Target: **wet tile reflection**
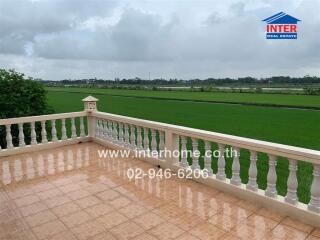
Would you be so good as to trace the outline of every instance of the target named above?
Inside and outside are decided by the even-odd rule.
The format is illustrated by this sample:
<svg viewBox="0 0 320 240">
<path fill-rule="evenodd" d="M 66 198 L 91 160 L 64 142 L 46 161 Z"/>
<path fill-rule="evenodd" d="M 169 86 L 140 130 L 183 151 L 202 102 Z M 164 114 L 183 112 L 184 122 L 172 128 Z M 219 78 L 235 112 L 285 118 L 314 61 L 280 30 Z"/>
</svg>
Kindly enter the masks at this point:
<svg viewBox="0 0 320 240">
<path fill-rule="evenodd" d="M 98 159 L 97 152 L 102 146 L 92 143 L 85 143 L 51 150 L 0 158 L 0 239 L 285 239 L 289 238 L 298 239 L 317 239 L 319 235 L 319 230 L 291 219 L 280 216 L 270 211 L 240 200 L 234 196 L 223 193 L 190 180 L 180 179 L 173 177 L 169 179 L 153 178 L 146 176 L 141 179 L 130 180 L 127 175 L 128 168 L 140 168 L 146 171 L 154 166 L 136 159 Z"/>
</svg>

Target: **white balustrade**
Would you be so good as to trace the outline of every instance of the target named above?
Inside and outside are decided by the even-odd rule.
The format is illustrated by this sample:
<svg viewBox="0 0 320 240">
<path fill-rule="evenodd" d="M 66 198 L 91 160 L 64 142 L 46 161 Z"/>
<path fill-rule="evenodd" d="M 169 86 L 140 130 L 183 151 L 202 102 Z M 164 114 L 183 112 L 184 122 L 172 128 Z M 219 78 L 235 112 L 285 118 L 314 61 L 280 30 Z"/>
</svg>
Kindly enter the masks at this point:
<svg viewBox="0 0 320 240">
<path fill-rule="evenodd" d="M 265 193 L 266 196 L 274 198 L 277 197 L 276 183 L 277 179 L 276 170 L 276 156 L 272 155 L 269 155 L 269 169 L 267 177 L 267 187 Z"/>
<path fill-rule="evenodd" d="M 119 123 L 119 142 L 122 144 L 124 144 L 124 137 L 123 128 L 123 124 L 121 123 Z"/>
<path fill-rule="evenodd" d="M 48 142 L 47 138 L 46 125 L 46 121 L 44 120 L 45 121 L 41 121 L 41 136 L 42 140 L 41 143 L 43 143 L 43 144 Z"/>
<path fill-rule="evenodd" d="M 66 129 L 65 119 L 63 119 L 65 118 L 61 119 L 61 131 L 62 135 L 61 139 L 63 140 L 67 140 L 68 136 L 67 138 Z"/>
<path fill-rule="evenodd" d="M 175 166 L 179 159 L 175 157 L 165 157 L 160 155 L 161 161 L 154 160 L 154 164 L 164 163 L 166 167 L 176 170 L 180 167 L 189 167 L 187 156 L 187 139 L 192 139 L 192 170 L 200 169 L 199 157 L 204 158 L 204 168 L 210 176 L 214 175 L 212 169 L 212 163 L 214 159 L 211 154 L 211 143 L 218 144 L 217 174 L 214 177 L 202 182 L 214 185 L 222 190 L 225 183 L 229 192 L 234 188 L 240 198 L 245 190 L 245 196 L 252 196 L 253 202 L 257 199 L 259 203 L 263 204 L 269 201 L 273 204 L 277 204 L 277 210 L 281 211 L 282 203 L 287 214 L 293 211 L 295 216 L 307 214 L 307 219 L 315 219 L 320 212 L 320 151 L 300 148 L 244 138 L 201 130 L 133 118 L 106 113 L 99 112 L 95 108 L 86 108 L 84 112 L 58 114 L 10 119 L 0 119 L 0 126 L 5 127 L 6 133 L 5 141 L 0 148 L 0 156 L 6 156 L 10 153 L 20 150 L 31 149 L 37 144 L 37 134 L 41 135 L 42 141 L 38 148 L 76 143 L 82 141 L 77 135 L 76 118 L 80 118 L 80 138 L 86 138 L 84 117 L 88 117 L 88 140 L 96 141 L 98 139 L 106 142 L 111 141 L 124 147 L 128 147 L 149 150 L 165 150 L 179 151 L 179 136 L 181 147 L 181 158 L 179 166 Z M 298 177 L 298 160 L 313 164 L 313 179 L 310 192 L 311 198 L 308 204 L 299 203 L 297 191 L 302 177 Z M 276 167 L 278 157 L 280 162 L 285 157 L 289 162 L 289 175 L 287 179 L 287 193 L 285 197 L 278 197 L 277 187 L 282 186 L 283 176 L 277 181 Z M 264 153 L 269 157 L 268 161 L 267 188 L 263 191 L 258 189 L 257 178 L 262 162 L 256 160 L 259 153 Z M 248 183 L 244 185 L 240 175 L 243 165 L 239 158 L 240 149 L 250 151 L 250 165 L 248 171 Z M 230 181 L 226 179 L 226 169 L 225 146 L 233 146 L 232 175 Z M 73 156 L 68 157 L 70 162 L 66 163 L 70 170 L 77 166 L 84 166 L 83 157 L 80 153 L 76 155 L 81 162 L 73 162 Z M 47 143 L 46 121 L 50 121 L 51 129 L 52 143 Z M 204 142 L 205 156 L 199 155 L 198 144 L 199 140 Z M 61 120 L 61 140 L 58 142 L 57 131 L 60 132 L 56 124 L 56 120 Z M 32 125 L 30 136 L 24 136 L 24 127 L 28 124 Z M 8 181 L 20 181 L 18 174 L 13 174 Z M 19 133 L 11 133 L 11 126 L 18 126 Z M 31 140 L 30 147 L 25 147 L 25 138 Z M 66 119 L 70 119 L 71 123 L 66 130 Z M 38 169 L 38 162 L 28 164 Z M 19 146 L 13 148 L 13 138 L 15 145 L 19 139 Z M 33 177 L 32 172 L 27 172 L 26 177 Z M 50 168 L 55 168 L 54 162 L 50 162 Z M 71 140 L 67 136 L 67 129 L 71 134 Z M 41 123 L 41 128 L 35 123 Z M 149 130 L 151 138 L 149 143 Z M 88 101 L 94 99 L 88 97 Z M 86 106 L 90 106 L 86 101 Z M 15 169 L 20 169 L 18 165 Z M 274 198 L 272 200 L 266 197 Z"/>
<path fill-rule="evenodd" d="M 84 122 L 84 118 L 82 117 L 80 117 L 80 137 L 85 137 L 86 136 Z"/>
<path fill-rule="evenodd" d="M 25 146 L 24 134 L 23 129 L 23 123 L 19 123 L 18 125 L 19 133 L 19 147 L 21 147 Z"/>
<path fill-rule="evenodd" d="M 149 129 L 148 128 L 144 128 L 144 150 L 149 150 Z"/>
<path fill-rule="evenodd" d="M 221 144 L 218 144 L 219 151 L 218 164 L 218 170 L 216 176 L 216 178 L 220 180 L 224 180 L 226 179 L 225 168 L 225 156 L 224 158 L 225 150 L 225 145 Z"/>
<path fill-rule="evenodd" d="M 71 130 L 72 134 L 71 132 L 71 138 L 76 138 L 77 136 L 75 123 L 75 119 L 73 116 L 71 119 Z"/>
<path fill-rule="evenodd" d="M 192 163 L 191 167 L 193 170 L 198 169 L 200 169 L 199 160 L 199 155 L 198 157 L 199 152 L 198 147 L 198 139 L 192 138 L 192 149 L 193 147 L 192 154 Z"/>
<path fill-rule="evenodd" d="M 130 127 L 130 133 L 131 131 L 130 137 L 130 141 L 131 147 L 135 148 L 136 146 L 135 138 L 136 140 L 135 133 L 135 127 L 136 126 L 132 125 Z"/>
<path fill-rule="evenodd" d="M 292 159 L 289 159 L 289 175 L 287 183 L 288 191 L 287 189 L 287 194 L 285 198 L 285 201 L 289 203 L 295 205 L 298 201 L 297 195 L 297 191 L 298 183 L 296 174 L 297 170 L 297 161 Z"/>
<path fill-rule="evenodd" d="M 57 135 L 56 126 L 55 119 L 51 120 L 51 129 L 52 127 L 51 132 L 52 138 L 52 142 L 56 142 L 58 140 Z"/>
<path fill-rule="evenodd" d="M 237 148 L 233 148 L 233 152 L 234 158 L 233 156 L 232 170 L 232 174 L 231 183 L 237 186 L 241 185 L 240 172 L 239 152 L 239 149 Z"/>
<path fill-rule="evenodd" d="M 129 129 L 129 128 L 128 124 L 124 124 L 124 133 L 125 131 L 124 136 L 124 140 L 126 145 L 129 146 L 130 142 Z"/>
<path fill-rule="evenodd" d="M 212 161 L 212 156 L 211 143 L 209 141 L 205 141 L 205 149 L 204 164 L 204 168 L 207 172 L 209 176 L 212 176 L 213 174 L 212 165 L 211 167 Z"/>
<path fill-rule="evenodd" d="M 116 122 L 112 122 L 113 129 L 112 127 L 113 131 L 113 135 L 112 133 L 113 137 L 113 141 L 116 143 L 118 140 L 118 136 L 117 123 Z"/>
<path fill-rule="evenodd" d="M 257 164 L 256 166 L 257 160 L 257 152 L 253 151 L 250 151 L 250 159 L 249 176 L 249 180 L 247 185 L 246 186 L 247 189 L 252 191 L 256 191 L 258 190 L 257 179 Z"/>
<path fill-rule="evenodd" d="M 156 131 L 153 129 L 151 129 L 151 150 L 153 151 L 157 151 L 157 146 L 156 135 Z"/>
<path fill-rule="evenodd" d="M 320 164 L 313 164 L 313 181 L 311 187 L 311 198 L 310 202 L 308 206 L 308 209 L 314 212 L 319 213 L 320 213 Z"/>
<path fill-rule="evenodd" d="M 142 130 L 140 126 L 137 126 L 137 148 L 141 150 L 142 148 L 143 150 L 142 139 Z"/>
<path fill-rule="evenodd" d="M 6 125 L 6 137 L 7 147 L 8 149 L 13 148 L 12 138 L 11 131 L 11 124 L 7 124 L 9 125 Z"/>
<path fill-rule="evenodd" d="M 187 138 L 184 136 L 180 136 L 181 142 L 181 157 L 180 166 L 183 167 L 188 167 L 187 156 L 187 145 L 186 147 L 187 142 Z"/>
<path fill-rule="evenodd" d="M 35 122 L 31 122 L 31 145 L 36 145 L 37 143 L 36 135 L 35 126 Z"/>
</svg>

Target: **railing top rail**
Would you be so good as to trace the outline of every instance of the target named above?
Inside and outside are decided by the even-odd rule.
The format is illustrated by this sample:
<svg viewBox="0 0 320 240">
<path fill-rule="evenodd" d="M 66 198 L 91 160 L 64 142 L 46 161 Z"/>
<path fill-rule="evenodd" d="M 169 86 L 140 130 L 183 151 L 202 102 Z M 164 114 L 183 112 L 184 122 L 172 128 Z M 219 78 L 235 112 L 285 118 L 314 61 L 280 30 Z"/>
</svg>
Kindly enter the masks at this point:
<svg viewBox="0 0 320 240">
<path fill-rule="evenodd" d="M 62 113 L 56 114 L 44 115 L 34 116 L 22 117 L 18 118 L 14 118 L 0 119 L 0 125 L 17 124 L 22 123 L 26 123 L 38 121 L 50 120 L 67 118 L 76 117 L 87 116 L 87 112 L 86 111 L 82 111 L 80 112 Z"/>
<path fill-rule="evenodd" d="M 99 112 L 92 112 L 91 115 L 100 118 L 106 118 L 106 119 L 145 127 L 157 129 L 163 131 L 171 131 L 172 133 L 191 137 L 223 144 L 232 145 L 232 146 L 273 155 L 285 157 L 291 159 L 299 160 L 313 163 L 320 164 L 320 151 L 298 147 L 264 141 L 241 137 L 225 134 L 209 131 L 197 129 L 175 125 L 152 121 L 135 118 L 119 115 L 107 113 Z"/>
</svg>

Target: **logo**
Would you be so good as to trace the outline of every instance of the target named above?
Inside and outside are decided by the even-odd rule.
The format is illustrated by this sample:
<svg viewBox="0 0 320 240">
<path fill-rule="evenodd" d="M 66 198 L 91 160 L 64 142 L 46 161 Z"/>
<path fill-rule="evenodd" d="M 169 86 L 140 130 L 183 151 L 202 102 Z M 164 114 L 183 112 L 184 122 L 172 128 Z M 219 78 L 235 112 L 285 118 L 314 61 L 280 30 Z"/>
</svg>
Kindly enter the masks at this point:
<svg viewBox="0 0 320 240">
<path fill-rule="evenodd" d="M 297 24 L 300 20 L 287 14 L 283 12 L 280 12 L 276 14 L 261 21 L 263 21 L 267 23 L 266 28 L 266 39 L 297 39 Z"/>
</svg>

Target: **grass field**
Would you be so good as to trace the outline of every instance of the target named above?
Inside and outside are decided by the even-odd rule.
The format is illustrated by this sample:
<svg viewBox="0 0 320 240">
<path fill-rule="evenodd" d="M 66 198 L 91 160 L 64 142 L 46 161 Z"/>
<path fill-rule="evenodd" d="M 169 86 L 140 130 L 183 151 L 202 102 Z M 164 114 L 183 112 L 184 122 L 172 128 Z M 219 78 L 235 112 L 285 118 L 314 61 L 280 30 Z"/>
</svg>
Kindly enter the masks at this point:
<svg viewBox="0 0 320 240">
<path fill-rule="evenodd" d="M 257 139 L 320 150 L 319 131 L 320 133 L 320 111 L 269 107 L 223 104 L 219 104 L 200 102 L 187 102 L 163 99 L 148 99 L 123 96 L 114 96 L 103 94 L 92 94 L 99 99 L 98 110 L 123 115 L 169 123 L 197 128 Z M 83 109 L 81 99 L 88 95 L 88 93 L 84 93 L 49 91 L 48 95 L 49 103 L 55 108 L 56 112 L 63 112 L 78 111 Z M 308 202 L 310 197 L 310 188 L 312 177 L 311 173 L 312 169 L 310 165 L 305 163 L 299 163 L 298 178 L 299 182 L 298 193 L 301 202 Z M 277 167 L 277 172 L 278 178 L 277 187 L 279 194 L 286 195 L 286 183 L 288 175 L 288 163 L 287 159 L 279 159 Z M 266 185 L 266 179 L 268 168 L 267 157 L 263 154 L 259 154 L 258 167 L 258 184 L 261 189 L 265 189 Z M 241 177 L 243 182 L 246 183 L 248 178 L 249 156 L 247 151 L 241 150 Z M 231 177 L 231 168 L 232 160 L 227 158 L 227 176 Z M 212 166 L 215 172 L 217 170 L 216 161 L 213 161 Z M 163 92 L 172 96 L 176 97 L 175 92 Z M 133 94 L 137 94 L 141 91 L 127 90 Z M 302 97 L 293 95 L 284 95 L 287 97 Z M 157 95 L 159 92 L 150 91 L 149 93 Z M 112 95 L 119 95 L 120 90 L 116 90 L 116 94 Z M 87 89 L 87 91 L 92 93 L 94 89 Z M 67 89 L 71 91 L 78 91 L 78 89 Z M 203 144 L 200 144 L 200 149 L 203 149 Z M 258 95 L 252 93 L 253 97 Z M 200 163 L 203 164 L 202 158 Z"/>
<path fill-rule="evenodd" d="M 195 92 L 173 91 L 162 91 L 140 90 L 111 89 L 86 88 L 47 88 L 48 90 L 53 91 L 80 92 L 89 93 L 101 95 L 104 94 L 116 96 L 127 96 L 143 98 L 143 97 L 152 98 L 184 100 L 199 101 L 217 102 L 228 103 L 239 103 L 259 105 L 267 105 L 271 106 L 275 105 L 280 106 L 287 106 L 305 108 L 315 108 L 320 109 L 320 96 L 302 95 L 278 94 L 266 94 L 244 93 L 234 93 L 212 92 Z"/>
</svg>

